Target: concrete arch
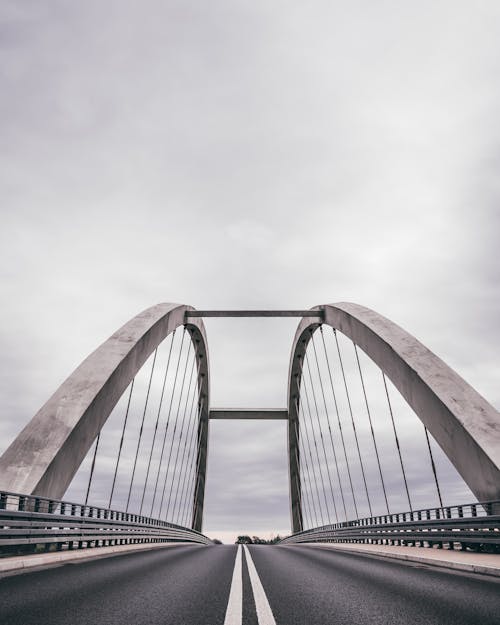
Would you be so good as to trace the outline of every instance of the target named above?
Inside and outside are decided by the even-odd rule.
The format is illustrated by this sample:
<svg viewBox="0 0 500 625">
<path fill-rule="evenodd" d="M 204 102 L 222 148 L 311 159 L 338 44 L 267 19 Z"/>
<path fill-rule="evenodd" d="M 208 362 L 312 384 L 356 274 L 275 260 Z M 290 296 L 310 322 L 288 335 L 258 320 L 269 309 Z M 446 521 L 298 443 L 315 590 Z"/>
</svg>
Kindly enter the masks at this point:
<svg viewBox="0 0 500 625">
<path fill-rule="evenodd" d="M 193 517 L 193 529 L 201 531 L 203 512 L 208 435 L 209 395 L 209 368 L 205 329 L 201 319 L 191 319 L 186 325 L 185 312 L 194 308 L 185 305 L 162 303 L 145 310 L 128 322 L 85 359 L 57 390 L 21 432 L 0 458 L 0 490 L 61 499 L 89 449 L 119 399 L 143 364 L 160 343 L 179 326 L 185 324 L 195 348 L 198 371 L 201 411 L 198 435 L 199 447 Z"/>
<path fill-rule="evenodd" d="M 479 501 L 500 500 L 500 413 L 453 370 L 415 338 L 399 326 L 372 310 L 356 304 L 342 302 L 312 308 L 322 312 L 324 323 L 343 333 L 368 355 L 385 373 L 431 433 Z M 304 318 L 299 324 L 293 343 L 289 372 L 288 399 L 289 422 L 288 428 L 289 469 L 291 514 L 293 531 L 301 531 L 303 524 L 300 497 L 301 492 L 299 466 L 298 415 L 297 400 L 300 392 L 301 362 L 312 334 L 320 324 L 313 318 Z"/>
</svg>

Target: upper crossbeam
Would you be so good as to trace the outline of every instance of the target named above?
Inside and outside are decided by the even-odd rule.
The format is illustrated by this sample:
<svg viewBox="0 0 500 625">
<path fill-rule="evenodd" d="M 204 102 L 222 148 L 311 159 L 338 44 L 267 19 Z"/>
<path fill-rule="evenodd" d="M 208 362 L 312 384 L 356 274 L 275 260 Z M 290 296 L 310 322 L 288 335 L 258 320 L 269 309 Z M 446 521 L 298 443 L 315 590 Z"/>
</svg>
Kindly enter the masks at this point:
<svg viewBox="0 0 500 625">
<path fill-rule="evenodd" d="M 185 313 L 186 318 L 201 317 L 310 317 L 323 318 L 323 310 L 190 310 Z"/>
</svg>

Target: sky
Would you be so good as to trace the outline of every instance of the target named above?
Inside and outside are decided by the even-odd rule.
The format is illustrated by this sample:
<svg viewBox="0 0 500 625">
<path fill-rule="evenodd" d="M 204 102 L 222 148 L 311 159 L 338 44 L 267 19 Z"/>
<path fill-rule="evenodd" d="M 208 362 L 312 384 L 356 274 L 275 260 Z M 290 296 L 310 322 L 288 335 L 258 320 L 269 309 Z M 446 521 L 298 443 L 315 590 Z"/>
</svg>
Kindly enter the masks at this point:
<svg viewBox="0 0 500 625">
<path fill-rule="evenodd" d="M 0 453 L 75 367 L 122 324 L 142 310 L 161 301 L 185 303 L 200 308 L 306 308 L 328 302 L 351 301 L 371 307 L 407 329 L 456 370 L 498 409 L 500 405 L 499 320 L 500 150 L 500 5 L 494 1 L 351 2 L 171 1 L 0 1 L 0 268 L 1 276 Z M 205 531 L 227 538 L 238 532 L 267 534 L 289 531 L 285 424 L 214 422 L 211 426 Z M 207 320 L 213 406 L 285 406 L 289 352 L 295 328 L 294 320 Z"/>
</svg>

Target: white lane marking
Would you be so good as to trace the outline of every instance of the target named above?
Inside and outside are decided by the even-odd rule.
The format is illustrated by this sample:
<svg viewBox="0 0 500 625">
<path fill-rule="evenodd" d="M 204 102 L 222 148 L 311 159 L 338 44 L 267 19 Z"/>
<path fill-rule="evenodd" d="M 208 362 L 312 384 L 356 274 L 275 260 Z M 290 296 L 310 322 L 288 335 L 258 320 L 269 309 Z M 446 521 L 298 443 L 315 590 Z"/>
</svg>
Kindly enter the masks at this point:
<svg viewBox="0 0 500 625">
<path fill-rule="evenodd" d="M 249 550 L 245 544 L 243 547 L 245 551 L 247 565 L 254 597 L 259 625 L 276 625 L 276 623 L 266 595 Z"/>
<path fill-rule="evenodd" d="M 241 545 L 238 545 L 236 556 L 227 608 L 225 618 L 224 625 L 242 625 L 242 612 L 243 608 L 242 597 L 242 554 Z"/>
</svg>

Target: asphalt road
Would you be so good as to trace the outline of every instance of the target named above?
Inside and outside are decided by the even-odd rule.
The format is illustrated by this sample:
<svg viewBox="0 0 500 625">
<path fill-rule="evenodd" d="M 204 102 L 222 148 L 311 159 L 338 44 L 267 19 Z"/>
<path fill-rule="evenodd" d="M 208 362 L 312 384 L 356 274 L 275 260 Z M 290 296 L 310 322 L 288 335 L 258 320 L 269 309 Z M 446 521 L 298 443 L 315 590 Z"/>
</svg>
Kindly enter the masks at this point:
<svg viewBox="0 0 500 625">
<path fill-rule="evenodd" d="M 305 547 L 250 546 L 249 552 L 230 546 L 180 546 L 169 548 L 96 559 L 0 578 L 0 625 L 133 625 L 347 625 L 425 624 L 430 625 L 500 625 L 500 582 L 476 576 L 449 572 L 359 555 Z"/>
</svg>

